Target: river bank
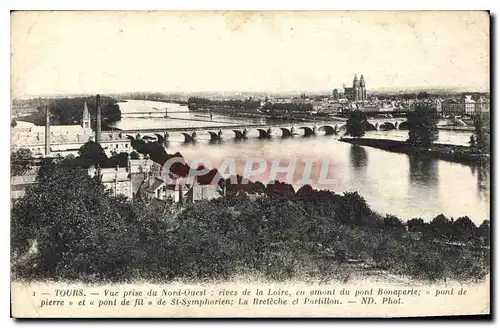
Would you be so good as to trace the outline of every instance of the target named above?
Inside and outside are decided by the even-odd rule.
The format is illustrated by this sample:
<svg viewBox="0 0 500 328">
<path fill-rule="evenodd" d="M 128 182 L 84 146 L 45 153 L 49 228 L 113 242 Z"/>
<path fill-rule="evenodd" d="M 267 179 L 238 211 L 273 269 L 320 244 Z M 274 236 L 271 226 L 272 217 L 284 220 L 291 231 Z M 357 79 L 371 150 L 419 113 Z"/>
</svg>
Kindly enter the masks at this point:
<svg viewBox="0 0 500 328">
<path fill-rule="evenodd" d="M 392 152 L 409 154 L 410 155 L 415 154 L 427 156 L 438 159 L 460 163 L 469 164 L 478 164 L 489 160 L 489 154 L 482 154 L 475 152 L 469 147 L 456 145 L 442 144 L 434 144 L 429 147 L 416 147 L 404 141 L 382 139 L 360 138 L 340 138 L 339 141 L 358 145 L 376 148 Z"/>
<path fill-rule="evenodd" d="M 442 130 L 455 131 L 465 131 L 474 132 L 475 128 L 472 126 L 438 126 L 438 129 Z"/>
</svg>

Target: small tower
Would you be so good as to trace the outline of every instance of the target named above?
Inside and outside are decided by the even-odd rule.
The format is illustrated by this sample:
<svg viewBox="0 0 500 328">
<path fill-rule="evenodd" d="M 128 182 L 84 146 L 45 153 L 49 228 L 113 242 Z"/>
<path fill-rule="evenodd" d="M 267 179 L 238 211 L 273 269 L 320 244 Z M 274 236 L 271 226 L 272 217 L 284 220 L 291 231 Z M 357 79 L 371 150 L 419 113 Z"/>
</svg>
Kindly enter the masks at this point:
<svg viewBox="0 0 500 328">
<path fill-rule="evenodd" d="M 337 89 L 334 89 L 332 93 L 333 99 L 334 100 L 338 100 L 339 98 L 339 94 Z"/>
<path fill-rule="evenodd" d="M 365 76 L 361 75 L 360 80 L 360 87 L 361 99 L 362 101 L 366 101 L 366 86 L 365 82 L 364 77 Z"/>
<path fill-rule="evenodd" d="M 82 118 L 82 127 L 85 129 L 90 129 L 91 127 L 90 121 L 91 123 L 90 115 L 88 109 L 87 104 L 85 101 L 84 106 Z"/>
</svg>

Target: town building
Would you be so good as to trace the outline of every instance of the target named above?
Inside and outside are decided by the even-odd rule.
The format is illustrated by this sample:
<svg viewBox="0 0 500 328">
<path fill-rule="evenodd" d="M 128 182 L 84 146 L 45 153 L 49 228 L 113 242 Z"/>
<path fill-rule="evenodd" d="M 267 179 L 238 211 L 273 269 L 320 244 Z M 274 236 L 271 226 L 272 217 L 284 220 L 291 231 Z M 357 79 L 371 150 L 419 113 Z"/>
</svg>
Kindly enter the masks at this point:
<svg viewBox="0 0 500 328">
<path fill-rule="evenodd" d="M 352 83 L 352 87 L 343 86 L 343 92 L 339 92 L 337 89 L 333 89 L 332 96 L 334 100 L 339 100 L 346 99 L 349 101 L 360 102 L 364 102 L 367 100 L 366 87 L 366 83 L 363 75 L 361 75 L 359 81 L 356 73 Z"/>
<path fill-rule="evenodd" d="M 106 189 L 111 191 L 111 195 L 114 196 L 122 195 L 130 199 L 133 197 L 132 190 L 132 184 L 130 175 L 126 167 L 106 168 L 96 168 L 92 166 L 89 168 L 88 173 L 90 177 L 94 178 L 98 181 L 103 184 Z"/>
<path fill-rule="evenodd" d="M 23 148 L 29 149 L 34 156 L 38 157 L 51 155 L 56 156 L 78 155 L 78 151 L 82 145 L 91 140 L 95 140 L 97 133 L 91 129 L 91 118 L 85 101 L 82 113 L 81 125 L 50 125 L 50 121 L 48 118 L 45 126 L 39 126 L 29 122 L 21 121 L 16 121 L 16 126 L 11 128 L 11 151 Z M 117 131 L 99 133 L 101 146 L 108 157 L 116 153 L 126 152 L 129 153 L 133 151 L 130 139 L 122 133 Z"/>
<path fill-rule="evenodd" d="M 489 99 L 483 96 L 478 97 L 475 101 L 472 95 L 463 95 L 460 99 L 456 99 L 452 98 L 443 100 L 441 103 L 441 110 L 442 114 L 446 116 L 451 115 L 467 115 L 484 114 L 488 114 L 490 110 L 490 104 Z"/>
</svg>

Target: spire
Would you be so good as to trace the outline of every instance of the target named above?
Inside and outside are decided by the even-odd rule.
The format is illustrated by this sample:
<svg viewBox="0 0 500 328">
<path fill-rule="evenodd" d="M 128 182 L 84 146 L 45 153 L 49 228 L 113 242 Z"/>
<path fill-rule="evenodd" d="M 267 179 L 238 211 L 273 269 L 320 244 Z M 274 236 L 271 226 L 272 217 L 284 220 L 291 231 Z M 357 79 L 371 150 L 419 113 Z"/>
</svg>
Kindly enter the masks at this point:
<svg viewBox="0 0 500 328">
<path fill-rule="evenodd" d="M 85 120 L 90 120 L 90 116 L 87 105 L 86 100 L 84 103 L 84 108 L 82 118 L 82 120 L 87 121 Z"/>
<path fill-rule="evenodd" d="M 353 83 L 353 87 L 359 86 L 359 81 L 356 74 L 354 76 Z"/>
<path fill-rule="evenodd" d="M 360 84 L 361 86 L 365 86 L 365 82 L 363 74 L 360 76 Z"/>
</svg>

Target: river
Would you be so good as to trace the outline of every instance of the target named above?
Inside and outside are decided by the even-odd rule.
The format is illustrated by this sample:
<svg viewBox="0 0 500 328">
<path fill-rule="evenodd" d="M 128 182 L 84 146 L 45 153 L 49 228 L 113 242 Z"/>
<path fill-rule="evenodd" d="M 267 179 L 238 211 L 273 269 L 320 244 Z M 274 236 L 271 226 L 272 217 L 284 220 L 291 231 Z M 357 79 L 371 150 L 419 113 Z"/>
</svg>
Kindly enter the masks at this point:
<svg viewBox="0 0 500 328">
<path fill-rule="evenodd" d="M 238 162 L 237 169 L 241 175 L 244 161 L 250 157 L 264 158 L 268 164 L 279 158 L 283 166 L 292 158 L 298 158 L 298 173 L 305 168 L 301 159 L 313 159 L 328 166 L 328 184 L 320 183 L 317 178 L 319 174 L 319 165 L 314 165 L 310 176 L 314 187 L 342 193 L 346 191 L 358 191 L 366 200 L 373 210 L 385 214 L 393 214 L 404 220 L 419 217 L 427 221 L 442 213 L 449 217 L 469 216 L 477 225 L 490 217 L 489 205 L 490 201 L 490 169 L 427 158 L 417 158 L 403 154 L 393 153 L 373 148 L 356 146 L 338 141 L 339 136 L 330 136 L 320 135 L 308 138 L 299 136 L 287 139 L 279 138 L 279 131 L 275 131 L 272 139 L 258 140 L 256 131 L 251 131 L 247 140 L 238 141 L 234 140 L 234 133 L 226 129 L 222 142 L 215 144 L 210 144 L 208 134 L 200 133 L 196 144 L 184 144 L 181 133 L 172 133 L 167 151 L 171 153 L 178 151 L 188 159 L 205 158 L 214 166 L 218 166 L 227 157 L 234 158 Z M 173 127 L 194 127 L 226 124 L 265 123 L 265 119 L 258 119 L 237 118 L 214 114 L 211 123 L 208 114 L 189 112 L 186 106 L 157 102 L 127 101 L 127 106 L 121 106 L 122 112 L 148 110 L 156 108 L 163 113 L 168 105 L 168 118 L 124 118 L 113 126 L 124 129 L 132 128 Z M 440 131 L 438 142 L 452 144 L 467 145 L 471 132 Z M 407 138 L 407 131 L 392 131 L 366 132 L 366 137 L 387 138 L 403 140 Z M 294 179 L 294 188 L 300 188 L 300 184 Z"/>
</svg>

